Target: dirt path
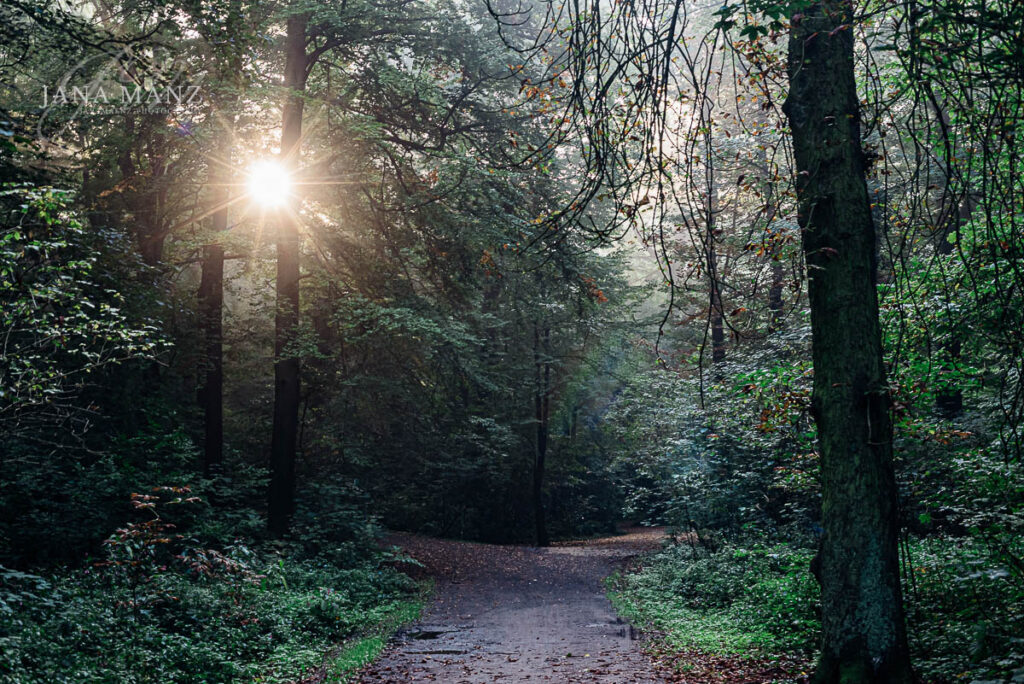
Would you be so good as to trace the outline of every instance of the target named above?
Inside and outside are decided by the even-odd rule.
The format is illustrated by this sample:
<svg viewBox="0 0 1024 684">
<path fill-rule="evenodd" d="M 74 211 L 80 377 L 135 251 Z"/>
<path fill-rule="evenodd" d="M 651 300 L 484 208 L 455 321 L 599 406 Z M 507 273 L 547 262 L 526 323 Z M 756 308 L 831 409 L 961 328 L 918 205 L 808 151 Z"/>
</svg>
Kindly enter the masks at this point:
<svg viewBox="0 0 1024 684">
<path fill-rule="evenodd" d="M 433 681 L 453 684 L 528 681 L 625 683 L 662 681 L 642 650 L 635 631 L 616 616 L 604 593 L 601 580 L 631 556 L 658 546 L 662 530 L 635 527 L 622 536 L 562 544 L 545 549 L 452 542 L 398 534 L 393 541 L 425 565 L 426 572 L 437 580 L 436 592 L 421 621 L 401 632 L 379 661 L 361 675 L 360 682 L 406 682 Z"/>
</svg>

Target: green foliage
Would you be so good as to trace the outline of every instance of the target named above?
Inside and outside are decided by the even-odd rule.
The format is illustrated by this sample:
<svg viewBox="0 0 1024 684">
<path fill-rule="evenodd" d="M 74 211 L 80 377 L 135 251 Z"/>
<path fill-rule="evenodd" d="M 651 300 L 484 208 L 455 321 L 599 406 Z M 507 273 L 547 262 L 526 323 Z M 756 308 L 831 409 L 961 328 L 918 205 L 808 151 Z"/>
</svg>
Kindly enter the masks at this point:
<svg viewBox="0 0 1024 684">
<path fill-rule="evenodd" d="M 673 546 L 647 560 L 638 570 L 619 577 L 611 586 L 613 599 L 630 619 L 663 633 L 669 646 L 678 650 L 694 649 L 708 652 L 730 654 L 756 650 L 772 653 L 787 651 L 811 652 L 816 646 L 820 627 L 818 620 L 818 587 L 807 570 L 812 553 L 784 546 L 742 548 L 729 545 L 710 553 L 678 542 Z"/>
<path fill-rule="evenodd" d="M 791 539 L 811 538 L 817 517 L 818 497 L 816 434 L 809 414 L 810 374 L 806 357 L 808 329 L 796 326 L 763 345 L 733 352 L 719 382 L 703 386 L 700 378 L 659 367 L 639 370 L 630 377 L 607 408 L 600 428 L 626 497 L 626 515 L 649 516 L 648 520 L 698 530 L 711 529 L 732 535 L 755 529 L 771 535 L 783 533 Z"/>
<path fill-rule="evenodd" d="M 700 545 L 681 541 L 644 561 L 639 567 L 614 579 L 609 587 L 614 602 L 631 620 L 660 632 L 669 648 L 729 654 L 798 652 L 808 655 L 817 650 L 820 633 L 818 587 L 809 570 L 812 552 L 790 546 L 727 545 L 710 552 Z M 1022 654 L 1021 633 L 1024 610 L 1024 583 L 1011 563 L 994 555 L 986 543 L 967 537 L 944 536 L 910 540 L 904 563 L 904 589 L 911 646 L 918 673 L 927 681 L 1005 678 L 1019 666 Z M 1019 538 L 1013 550 L 1021 552 Z"/>
<path fill-rule="evenodd" d="M 910 560 L 905 571 L 913 577 L 903 583 L 907 599 L 909 632 L 916 665 L 925 677 L 948 680 L 1003 678 L 1019 668 L 1024 659 L 1024 644 L 1019 637 L 1024 631 L 1024 577 L 1008 558 L 993 553 L 993 549 L 981 541 L 970 538 L 941 536 L 910 543 Z M 1024 550 L 1019 535 L 1013 542 L 1013 551 L 1018 558 Z"/>
<path fill-rule="evenodd" d="M 208 682 L 250 681 L 285 682 L 321 667 L 337 642 L 365 633 L 380 635 L 417 615 L 418 606 L 412 581 L 383 564 L 382 557 L 367 557 L 343 570 L 324 558 L 293 558 L 237 543 L 220 550 L 196 547 L 162 516 L 166 507 L 200 505 L 186 489 L 161 487 L 158 492 L 133 497 L 141 519 L 118 530 L 108 541 L 103 560 L 86 569 L 54 573 L 45 577 L 5 570 L 0 578 L 0 643 L 6 656 L 0 666 L 0 680 L 13 683 L 103 681 L 146 682 L 192 682 L 199 676 Z"/>
<path fill-rule="evenodd" d="M 197 453 L 185 430 L 174 423 L 176 416 L 163 416 L 156 407 L 150 409 L 147 422 L 131 437 L 121 434 L 106 434 L 103 452 L 67 449 L 61 458 L 45 458 L 51 451 L 33 443 L 13 442 L 10 449 L 11 466 L 0 484 L 0 558 L 5 564 L 35 564 L 78 563 L 88 553 L 97 553 L 99 544 L 114 526 L 123 521 L 128 510 L 125 501 L 128 492 L 148 490 L 154 482 L 169 481 L 197 484 L 198 479 L 192 469 Z"/>
<path fill-rule="evenodd" d="M 5 341 L 0 362 L 0 433 L 6 441 L 13 438 L 57 441 L 43 436 L 47 423 L 66 420 L 72 432 L 85 421 L 86 408 L 75 405 L 75 399 L 96 381 L 105 367 L 135 359 L 152 358 L 164 345 L 155 327 L 131 320 L 124 310 L 124 294 L 103 284 L 104 275 L 95 272 L 98 242 L 90 236 L 70 204 L 70 193 L 58 189 L 5 184 L 0 192 L 0 333 Z"/>
<path fill-rule="evenodd" d="M 790 16 L 804 11 L 812 4 L 806 0 L 789 0 L 782 2 L 767 0 L 753 0 L 746 2 L 731 2 L 727 0 L 714 14 L 717 19 L 715 27 L 724 30 L 729 30 L 739 26 L 739 35 L 753 40 L 761 36 L 766 36 L 771 32 L 779 32 L 783 31 Z M 755 13 L 764 20 L 764 24 L 758 23 L 755 18 Z"/>
</svg>

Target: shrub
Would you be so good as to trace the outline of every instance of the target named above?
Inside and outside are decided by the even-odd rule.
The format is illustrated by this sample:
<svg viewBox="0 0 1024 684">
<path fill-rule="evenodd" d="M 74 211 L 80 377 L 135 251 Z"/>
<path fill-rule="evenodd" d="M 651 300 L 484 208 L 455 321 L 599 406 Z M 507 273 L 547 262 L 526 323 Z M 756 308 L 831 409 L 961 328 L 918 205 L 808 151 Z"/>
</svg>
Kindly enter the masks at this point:
<svg viewBox="0 0 1024 684">
<path fill-rule="evenodd" d="M 776 651 L 811 651 L 816 644 L 819 631 L 817 586 L 807 570 L 812 552 L 783 546 L 744 548 L 728 546 L 711 553 L 679 543 L 653 557 L 636 572 L 620 578 L 614 588 L 616 602 L 630 618 L 664 633 L 670 645 L 681 650 L 694 649 L 717 653 L 738 653 L 751 650 Z"/>
<path fill-rule="evenodd" d="M 344 569 L 325 559 L 282 554 L 288 547 L 262 548 L 236 543 L 219 550 L 197 547 L 163 515 L 164 509 L 200 505 L 186 488 L 158 488 L 146 495 L 136 494 L 132 501 L 142 517 L 121 527 L 106 542 L 104 558 L 92 567 L 55 572 L 45 577 L 0 568 L 0 681 L 12 684 L 99 682 L 145 683 L 258 681 L 283 683 L 320 667 L 336 643 L 393 621 L 393 615 L 411 616 L 417 588 L 411 580 L 386 566 L 381 556 L 366 555 Z"/>
<path fill-rule="evenodd" d="M 811 654 L 817 647 L 820 632 L 818 587 L 809 570 L 812 551 L 788 546 L 728 546 L 709 553 L 696 546 L 678 544 L 651 557 L 629 574 L 616 578 L 611 587 L 614 603 L 631 619 L 664 635 L 667 646 L 677 651 L 696 650 L 718 654 Z M 969 537 L 946 537 L 911 539 L 904 554 L 904 592 L 912 657 L 919 674 L 927 681 L 1007 679 L 1024 661 L 1024 590 L 1019 578 L 984 541 Z"/>
</svg>

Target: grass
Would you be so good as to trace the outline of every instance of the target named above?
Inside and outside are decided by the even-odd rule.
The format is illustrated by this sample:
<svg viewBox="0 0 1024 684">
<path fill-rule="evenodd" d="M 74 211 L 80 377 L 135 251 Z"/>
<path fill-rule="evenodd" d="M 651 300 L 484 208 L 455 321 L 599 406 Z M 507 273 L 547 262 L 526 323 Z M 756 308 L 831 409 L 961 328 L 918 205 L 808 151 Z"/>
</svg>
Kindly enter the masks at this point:
<svg viewBox="0 0 1024 684">
<path fill-rule="evenodd" d="M 421 587 L 421 595 L 417 599 L 400 602 L 368 633 L 350 640 L 339 647 L 329 657 L 329 664 L 324 668 L 322 679 L 316 680 L 325 684 L 342 684 L 351 680 L 352 676 L 378 658 L 384 649 L 391 635 L 402 626 L 420 618 L 424 604 L 424 599 L 431 589 L 430 583 L 423 583 Z"/>
<path fill-rule="evenodd" d="M 661 635 L 664 645 L 675 651 L 698 651 L 719 655 L 731 655 L 744 654 L 771 643 L 771 635 L 765 630 L 746 626 L 741 618 L 727 612 L 709 611 L 688 608 L 671 601 L 655 601 L 652 596 L 642 598 L 633 593 L 611 590 L 609 596 L 617 612 L 631 622 L 643 625 Z"/>
</svg>

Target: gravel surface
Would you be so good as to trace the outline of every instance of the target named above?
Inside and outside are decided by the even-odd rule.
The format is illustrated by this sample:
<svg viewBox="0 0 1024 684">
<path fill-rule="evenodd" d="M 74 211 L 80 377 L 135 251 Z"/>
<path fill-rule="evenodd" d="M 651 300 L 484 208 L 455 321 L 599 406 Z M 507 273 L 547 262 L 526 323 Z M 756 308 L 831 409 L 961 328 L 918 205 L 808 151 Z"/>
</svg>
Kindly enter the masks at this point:
<svg viewBox="0 0 1024 684">
<path fill-rule="evenodd" d="M 664 532 L 660 529 L 632 527 L 619 536 L 558 544 L 548 548 L 490 545 L 440 540 L 398 533 L 388 540 L 424 564 L 423 573 L 436 579 L 436 592 L 421 621 L 401 631 L 381 658 L 360 675 L 360 682 L 408 682 L 433 681 L 453 684 L 503 682 L 665 682 L 644 652 L 638 632 L 616 616 L 605 595 L 601 580 L 636 554 L 659 547 Z"/>
</svg>

